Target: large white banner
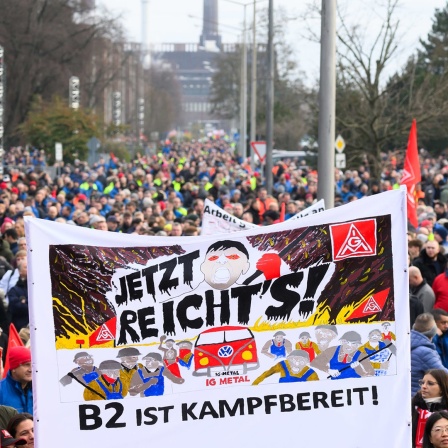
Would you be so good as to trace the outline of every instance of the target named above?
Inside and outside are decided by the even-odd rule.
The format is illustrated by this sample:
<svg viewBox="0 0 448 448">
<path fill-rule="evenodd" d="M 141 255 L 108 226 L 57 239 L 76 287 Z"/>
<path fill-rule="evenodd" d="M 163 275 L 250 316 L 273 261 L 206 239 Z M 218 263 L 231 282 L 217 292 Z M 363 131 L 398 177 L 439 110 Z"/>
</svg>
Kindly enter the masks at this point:
<svg viewBox="0 0 448 448">
<path fill-rule="evenodd" d="M 405 191 L 392 191 L 297 220 L 231 234 L 206 237 L 149 237 L 100 232 L 34 219 L 25 221 L 29 253 L 29 280 L 37 447 L 59 446 L 63 440 L 64 448 L 107 446 L 192 445 L 199 448 L 262 447 L 289 444 L 318 447 L 375 448 L 383 441 L 389 447 L 410 446 L 410 364 L 406 234 Z"/>
<path fill-rule="evenodd" d="M 255 228 L 259 227 L 258 226 L 240 219 L 230 214 L 209 200 L 205 198 L 201 229 L 201 235 L 215 235 L 221 233 L 227 234 L 233 232 Z M 325 210 L 325 204 L 323 198 L 307 208 L 293 216 L 290 220 L 302 218 L 311 214 L 318 213 Z"/>
</svg>

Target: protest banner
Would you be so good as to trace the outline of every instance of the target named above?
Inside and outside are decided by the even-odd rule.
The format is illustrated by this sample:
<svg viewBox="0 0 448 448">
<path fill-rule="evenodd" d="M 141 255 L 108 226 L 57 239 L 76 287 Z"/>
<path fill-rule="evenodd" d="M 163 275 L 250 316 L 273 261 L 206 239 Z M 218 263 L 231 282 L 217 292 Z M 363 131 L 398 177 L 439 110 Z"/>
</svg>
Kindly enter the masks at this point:
<svg viewBox="0 0 448 448">
<path fill-rule="evenodd" d="M 325 202 L 323 198 L 315 203 L 306 208 L 300 212 L 299 212 L 289 219 L 291 220 L 303 218 L 310 215 L 324 211 L 325 211 Z"/>
<path fill-rule="evenodd" d="M 213 203 L 213 202 L 205 198 L 201 229 L 201 235 L 215 235 L 221 233 L 229 233 L 258 227 L 257 225 L 244 221 L 232 215 Z M 325 210 L 325 204 L 323 199 L 318 201 L 292 217 L 289 219 L 292 220 L 302 218 L 311 214 L 314 214 Z"/>
<path fill-rule="evenodd" d="M 206 235 L 214 235 L 220 233 L 240 232 L 239 231 L 258 227 L 257 225 L 247 222 L 232 215 L 208 199 L 205 199 L 201 227 L 201 236 Z"/>
<path fill-rule="evenodd" d="M 410 446 L 410 364 L 406 229 L 406 191 L 394 190 L 297 220 L 225 235 L 193 237 L 151 237 L 100 232 L 36 219 L 25 220 L 29 257 L 30 308 L 37 446 L 93 447 L 104 444 L 111 448 L 152 443 L 174 446 L 192 443 L 198 448 L 223 447 L 270 446 L 280 443 L 321 447 L 333 446 L 373 448 L 379 446 Z"/>
</svg>

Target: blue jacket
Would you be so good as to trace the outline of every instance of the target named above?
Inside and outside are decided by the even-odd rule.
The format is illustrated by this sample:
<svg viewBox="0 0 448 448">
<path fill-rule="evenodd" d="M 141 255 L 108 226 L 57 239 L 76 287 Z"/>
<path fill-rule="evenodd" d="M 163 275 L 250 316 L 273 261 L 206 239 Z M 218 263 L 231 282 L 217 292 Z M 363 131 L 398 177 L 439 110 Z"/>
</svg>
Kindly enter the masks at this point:
<svg viewBox="0 0 448 448">
<path fill-rule="evenodd" d="M 11 375 L 11 371 L 9 371 L 5 379 L 0 381 L 0 404 L 10 406 L 16 409 L 20 413 L 27 412 L 33 415 L 33 396 L 31 383 L 28 384 L 25 389 L 22 388 L 21 383 L 13 379 Z"/>
<path fill-rule="evenodd" d="M 433 342 L 444 366 L 444 367 L 448 368 L 448 332 L 447 332 L 440 335 L 442 336 L 436 335 L 433 339 L 432 343 Z"/>
<path fill-rule="evenodd" d="M 439 354 L 437 353 L 436 346 L 424 335 L 414 330 L 411 330 L 411 393 L 413 397 L 420 389 L 418 381 L 422 379 L 426 371 L 430 369 L 440 369 L 445 370 L 448 374 L 448 369 L 445 368 L 442 363 Z"/>
</svg>

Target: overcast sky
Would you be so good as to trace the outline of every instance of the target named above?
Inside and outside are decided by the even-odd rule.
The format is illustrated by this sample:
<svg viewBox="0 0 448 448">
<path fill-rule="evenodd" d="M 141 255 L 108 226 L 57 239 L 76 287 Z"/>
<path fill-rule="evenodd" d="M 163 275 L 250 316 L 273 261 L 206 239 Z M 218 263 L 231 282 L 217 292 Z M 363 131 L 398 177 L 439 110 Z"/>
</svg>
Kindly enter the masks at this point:
<svg viewBox="0 0 448 448">
<path fill-rule="evenodd" d="M 149 0 L 148 29 L 148 37 L 151 43 L 176 42 L 197 43 L 202 29 L 203 0 Z M 430 29 L 436 8 L 445 8 L 447 0 L 402 0 L 398 7 L 396 18 L 400 21 L 399 34 L 399 48 L 392 64 L 394 69 L 398 69 L 415 50 L 419 45 L 419 37 L 425 38 Z M 274 7 L 282 6 L 291 20 L 285 24 L 288 32 L 288 40 L 293 48 L 301 70 L 305 72 L 308 83 L 319 76 L 319 46 L 303 37 L 308 34 L 301 19 L 311 1 L 307 0 L 274 0 Z M 338 5 L 351 24 L 358 24 L 365 34 L 367 41 L 377 33 L 383 22 L 384 10 L 381 6 L 387 0 L 339 0 Z M 120 15 L 130 40 L 140 42 L 142 34 L 141 29 L 141 0 L 97 0 L 97 5 L 103 5 L 116 15 Z M 244 7 L 231 3 L 227 0 L 219 0 L 219 30 L 224 42 L 228 43 L 239 41 L 241 34 L 236 28 L 242 27 Z M 316 33 L 320 30 L 319 19 L 309 20 Z M 257 0 L 257 4 L 260 9 L 267 6 L 267 0 Z M 249 21 L 253 10 L 249 5 L 247 11 Z M 320 6 L 320 0 L 313 0 Z"/>
</svg>

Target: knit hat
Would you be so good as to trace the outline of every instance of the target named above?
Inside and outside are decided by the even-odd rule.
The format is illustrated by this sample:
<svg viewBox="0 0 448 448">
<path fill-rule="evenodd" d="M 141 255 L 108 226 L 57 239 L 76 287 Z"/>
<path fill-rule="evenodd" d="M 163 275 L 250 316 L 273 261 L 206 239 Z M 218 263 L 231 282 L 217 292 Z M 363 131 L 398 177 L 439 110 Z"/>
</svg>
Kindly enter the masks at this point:
<svg viewBox="0 0 448 448">
<path fill-rule="evenodd" d="M 9 349 L 8 354 L 9 363 L 9 367 L 11 370 L 15 369 L 21 365 L 27 363 L 31 362 L 31 353 L 29 349 L 25 347 L 21 346 L 17 346 Z"/>
<path fill-rule="evenodd" d="M 446 241 L 446 239 L 448 235 L 448 230 L 444 227 L 440 225 L 436 225 L 433 230 L 433 233 L 437 234 L 441 237 L 443 241 Z"/>
</svg>

